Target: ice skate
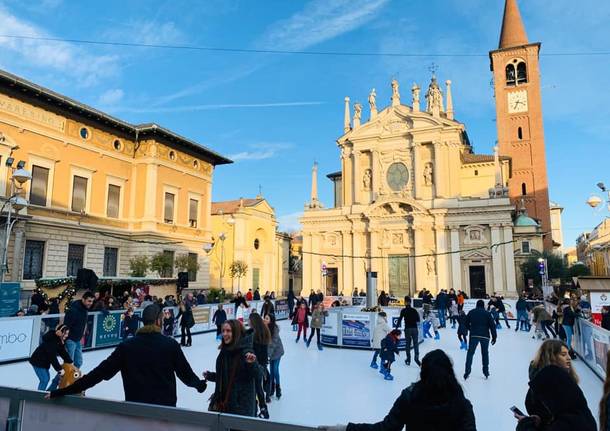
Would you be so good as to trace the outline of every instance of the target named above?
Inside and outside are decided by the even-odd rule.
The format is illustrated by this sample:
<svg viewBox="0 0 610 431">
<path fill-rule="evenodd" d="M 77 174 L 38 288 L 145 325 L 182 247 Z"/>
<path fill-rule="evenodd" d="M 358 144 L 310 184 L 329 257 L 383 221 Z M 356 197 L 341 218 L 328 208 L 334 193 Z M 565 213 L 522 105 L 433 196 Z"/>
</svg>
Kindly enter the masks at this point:
<svg viewBox="0 0 610 431">
<path fill-rule="evenodd" d="M 378 365 L 377 365 L 376 361 L 372 361 L 370 365 L 370 367 L 374 369 L 378 369 Z"/>
<path fill-rule="evenodd" d="M 384 380 L 386 380 L 390 381 L 394 380 L 394 378 L 388 371 L 388 373 L 384 375 Z"/>
<path fill-rule="evenodd" d="M 321 344 L 319 342 L 317 345 L 318 350 L 321 351 L 323 350 L 323 348 Z"/>
</svg>

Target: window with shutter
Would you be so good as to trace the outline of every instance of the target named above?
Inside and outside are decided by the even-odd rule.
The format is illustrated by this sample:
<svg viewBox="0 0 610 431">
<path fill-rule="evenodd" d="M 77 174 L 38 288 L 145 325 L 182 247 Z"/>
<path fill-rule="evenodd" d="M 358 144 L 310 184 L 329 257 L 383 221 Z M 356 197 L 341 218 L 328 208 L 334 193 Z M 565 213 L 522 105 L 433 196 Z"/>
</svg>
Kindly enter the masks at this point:
<svg viewBox="0 0 610 431">
<path fill-rule="evenodd" d="M 198 224 L 198 200 L 194 199 L 190 199 L 189 206 L 189 223 L 190 227 L 196 228 Z"/>
<path fill-rule="evenodd" d="M 74 175 L 73 180 L 72 205 L 72 211 L 79 212 L 86 210 L 86 203 L 87 185 L 88 179 L 84 177 Z"/>
<path fill-rule="evenodd" d="M 119 213 L 120 197 L 121 187 L 113 184 L 109 184 L 108 187 L 107 213 L 107 217 L 115 218 L 119 218 Z"/>
<path fill-rule="evenodd" d="M 165 194 L 164 211 L 164 219 L 165 223 L 173 223 L 174 221 L 174 199 L 175 197 L 173 193 L 166 192 Z"/>
<path fill-rule="evenodd" d="M 34 165 L 32 168 L 32 176 L 30 194 L 30 204 L 42 206 L 46 206 L 47 196 L 47 191 L 49 172 L 50 169 Z"/>
<path fill-rule="evenodd" d="M 77 276 L 78 270 L 84 267 L 84 258 L 85 246 L 77 244 L 69 244 L 68 251 L 67 276 Z"/>
<path fill-rule="evenodd" d="M 44 241 L 26 240 L 26 243 L 24 256 L 23 279 L 26 280 L 34 280 L 42 277 L 44 253 Z"/>
<path fill-rule="evenodd" d="M 103 276 L 108 277 L 117 277 L 118 252 L 118 248 L 106 247 L 105 246 L 104 253 L 103 272 Z"/>
</svg>

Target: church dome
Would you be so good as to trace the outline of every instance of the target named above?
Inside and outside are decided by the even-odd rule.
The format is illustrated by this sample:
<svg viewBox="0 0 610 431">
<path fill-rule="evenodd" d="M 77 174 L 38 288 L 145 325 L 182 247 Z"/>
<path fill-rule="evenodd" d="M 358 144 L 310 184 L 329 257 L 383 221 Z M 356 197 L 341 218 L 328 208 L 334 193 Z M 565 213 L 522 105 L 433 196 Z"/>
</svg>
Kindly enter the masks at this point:
<svg viewBox="0 0 610 431">
<path fill-rule="evenodd" d="M 523 227 L 534 226 L 538 227 L 539 225 L 535 220 L 525 214 L 520 214 L 515 221 L 514 224 L 517 227 Z"/>
</svg>

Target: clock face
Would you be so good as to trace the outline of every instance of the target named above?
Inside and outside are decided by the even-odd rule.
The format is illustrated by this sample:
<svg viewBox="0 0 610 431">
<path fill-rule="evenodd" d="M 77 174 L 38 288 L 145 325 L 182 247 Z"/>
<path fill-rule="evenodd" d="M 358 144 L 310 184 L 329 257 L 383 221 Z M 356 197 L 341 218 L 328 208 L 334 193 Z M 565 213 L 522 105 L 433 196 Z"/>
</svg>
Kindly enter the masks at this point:
<svg viewBox="0 0 610 431">
<path fill-rule="evenodd" d="M 408 183 L 409 179 L 409 173 L 407 167 L 402 163 L 398 162 L 393 164 L 388 168 L 387 175 L 387 182 L 389 186 L 392 190 L 397 192 L 403 190 Z"/>
<path fill-rule="evenodd" d="M 527 90 L 519 90 L 521 91 L 516 91 L 508 93 L 507 102 L 508 100 L 508 112 L 511 113 L 525 112 L 528 111 L 528 105 Z"/>
</svg>

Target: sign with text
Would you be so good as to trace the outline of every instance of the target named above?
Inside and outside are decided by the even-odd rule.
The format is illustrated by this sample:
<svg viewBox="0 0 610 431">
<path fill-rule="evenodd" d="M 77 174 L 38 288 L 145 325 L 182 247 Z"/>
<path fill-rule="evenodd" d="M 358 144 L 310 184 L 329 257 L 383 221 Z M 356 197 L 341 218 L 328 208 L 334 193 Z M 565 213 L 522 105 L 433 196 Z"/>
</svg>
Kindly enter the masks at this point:
<svg viewBox="0 0 610 431">
<path fill-rule="evenodd" d="M 327 344 L 334 345 L 338 345 L 338 323 L 339 313 L 329 313 L 329 316 L 325 318 L 325 320 L 321 329 L 321 342 Z"/>
<path fill-rule="evenodd" d="M 20 295 L 21 287 L 20 283 L 0 283 L 0 317 L 5 317 L 14 316 L 20 307 Z"/>
<path fill-rule="evenodd" d="M 29 357 L 32 340 L 33 323 L 33 319 L 28 317 L 22 317 L 13 319 L 4 319 L 0 320 L 0 362 Z"/>
<path fill-rule="evenodd" d="M 118 344 L 121 339 L 121 314 L 117 313 L 109 314 L 105 315 L 102 314 L 98 315 L 96 329 L 96 338 L 95 342 L 96 347 L 101 346 Z"/>
<path fill-rule="evenodd" d="M 281 300 L 276 300 L 275 303 L 275 315 L 277 320 L 281 319 L 285 319 L 289 317 L 289 312 L 288 301 L 283 299 Z"/>
<path fill-rule="evenodd" d="M 370 318 L 368 314 L 343 314 L 342 321 L 342 342 L 344 346 L 366 347 L 370 347 L 371 341 Z"/>
</svg>

